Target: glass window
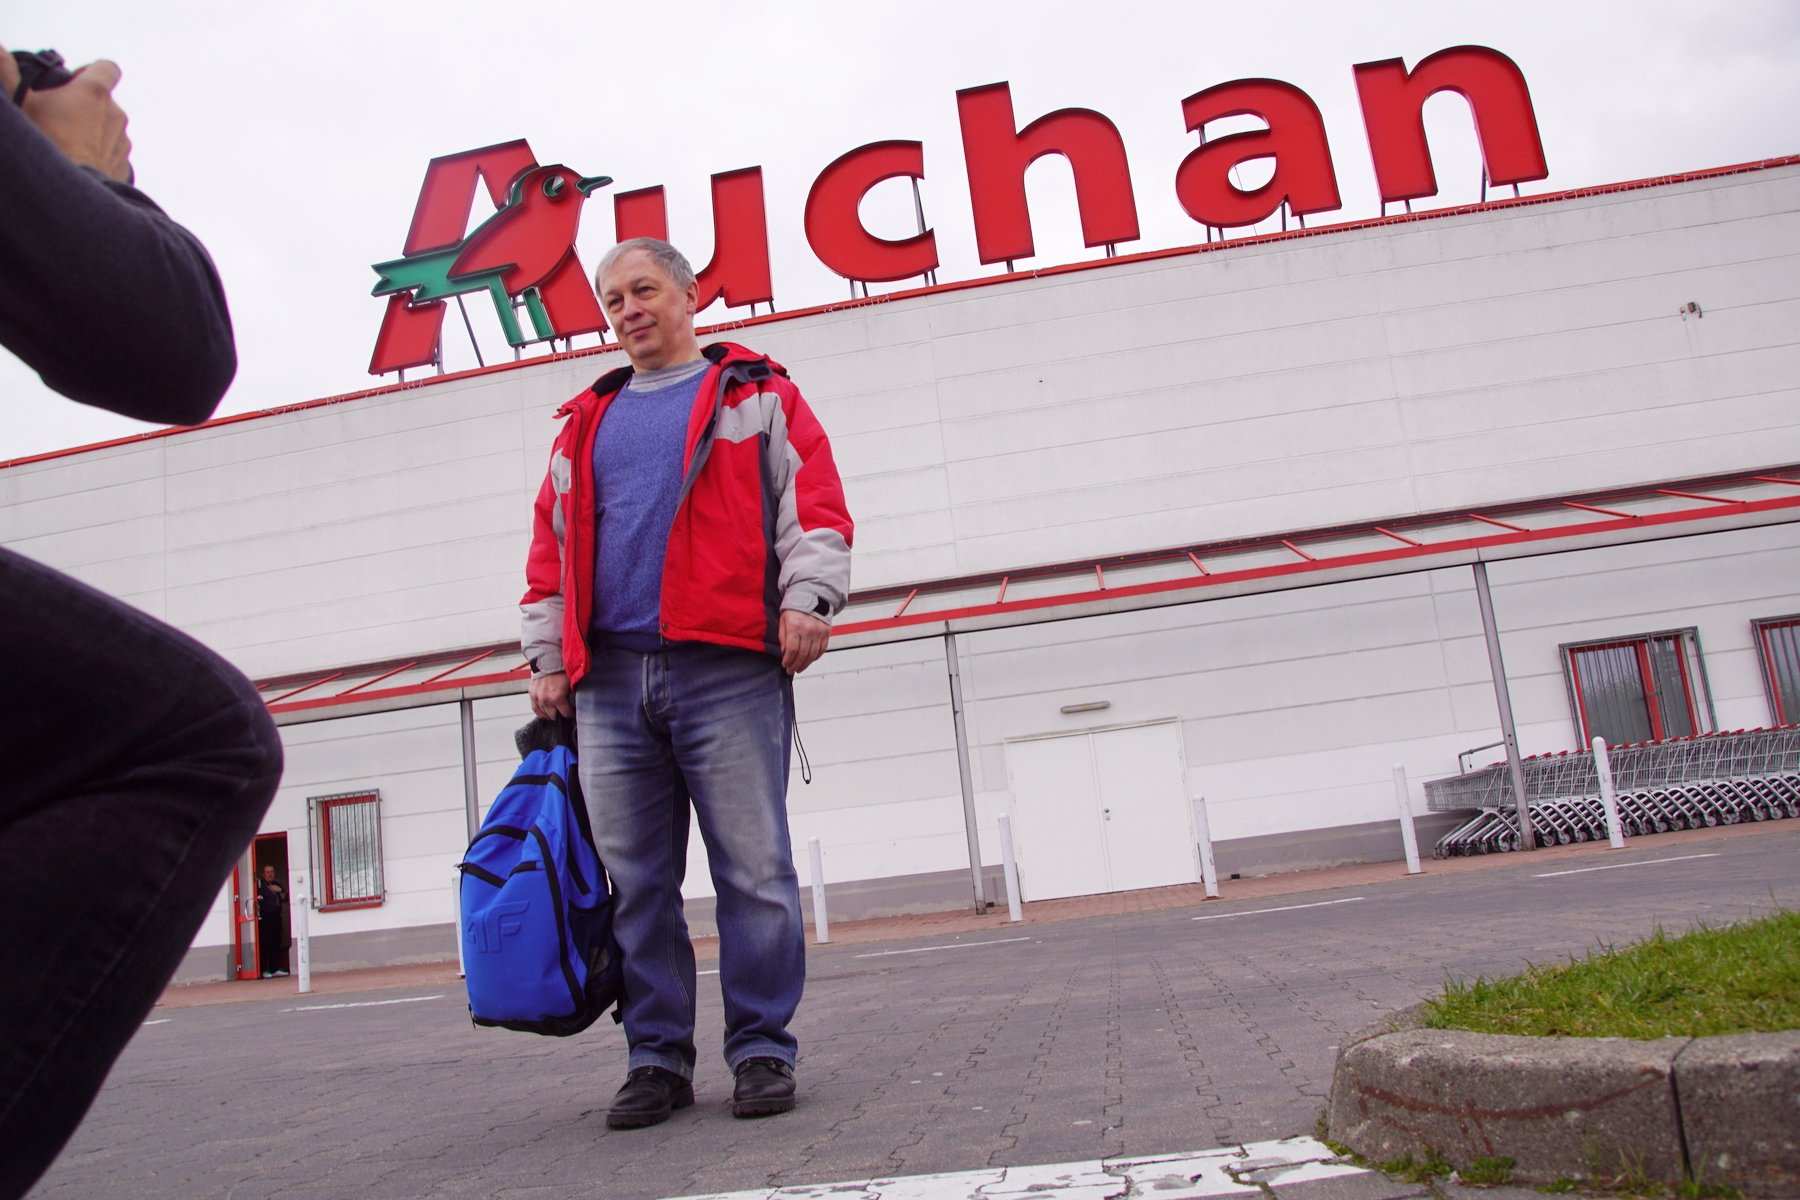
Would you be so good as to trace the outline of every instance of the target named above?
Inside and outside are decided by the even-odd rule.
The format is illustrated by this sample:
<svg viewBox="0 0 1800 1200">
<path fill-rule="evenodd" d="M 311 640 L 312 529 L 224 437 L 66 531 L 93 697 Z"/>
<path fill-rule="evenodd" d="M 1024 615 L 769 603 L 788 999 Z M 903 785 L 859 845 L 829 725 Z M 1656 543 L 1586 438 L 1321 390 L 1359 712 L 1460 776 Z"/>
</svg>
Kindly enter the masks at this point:
<svg viewBox="0 0 1800 1200">
<path fill-rule="evenodd" d="M 377 906 L 384 900 L 379 792 L 359 792 L 332 796 L 309 798 L 308 805 L 312 816 L 317 868 L 314 873 L 317 905 L 320 910 Z"/>
<path fill-rule="evenodd" d="M 1773 720 L 1776 725 L 1800 723 L 1800 615 L 1754 621 L 1753 625 L 1761 655 Z"/>
<path fill-rule="evenodd" d="M 1566 675 L 1584 745 L 1597 735 L 1613 746 L 1688 736 L 1712 729 L 1695 630 L 1689 629 L 1562 646 Z"/>
</svg>

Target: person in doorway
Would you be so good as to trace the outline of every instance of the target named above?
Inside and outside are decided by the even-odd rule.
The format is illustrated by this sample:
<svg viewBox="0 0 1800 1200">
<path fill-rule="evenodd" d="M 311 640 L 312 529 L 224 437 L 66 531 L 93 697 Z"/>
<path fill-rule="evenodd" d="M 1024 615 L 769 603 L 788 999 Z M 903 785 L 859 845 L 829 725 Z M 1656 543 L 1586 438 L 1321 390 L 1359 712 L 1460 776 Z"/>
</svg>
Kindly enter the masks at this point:
<svg viewBox="0 0 1800 1200">
<path fill-rule="evenodd" d="M 22 1197 L 58 1154 L 170 978 L 273 797 L 283 761 L 277 730 L 251 683 L 217 654 L 143 612 L 21 555 L 0 550 L 0 905 L 0 1200 Z M 0 341 L 62 395 L 143 420 L 189 425 L 210 416 L 235 372 L 235 348 L 222 287 L 204 247 L 133 186 L 126 118 L 111 95 L 120 69 L 101 60 L 68 77 L 49 55 L 15 56 L 0 48 Z"/>
<path fill-rule="evenodd" d="M 287 901 L 286 888 L 277 881 L 276 867 L 266 863 L 261 869 L 257 882 L 259 964 L 261 977 L 288 976 L 288 939 L 284 918 Z"/>
<path fill-rule="evenodd" d="M 539 717 L 574 716 L 580 775 L 599 852 L 615 888 L 614 931 L 622 951 L 629 1071 L 607 1118 L 611 1128 L 652 1126 L 693 1101 L 695 962 L 681 903 L 691 804 L 705 842 L 717 897 L 725 1059 L 734 1073 L 733 1114 L 753 1118 L 794 1107 L 797 1040 L 788 1030 L 805 981 L 803 928 L 785 811 L 793 723 L 792 678 L 825 652 L 831 620 L 847 602 L 852 525 L 827 436 L 781 365 L 732 343 L 699 346 L 694 326 L 699 291 L 689 262 L 668 242 L 640 238 L 619 243 L 602 258 L 595 276 L 602 306 L 631 364 L 606 375 L 558 411 L 565 418 L 535 508 L 521 643 L 532 665 L 531 704 Z"/>
</svg>

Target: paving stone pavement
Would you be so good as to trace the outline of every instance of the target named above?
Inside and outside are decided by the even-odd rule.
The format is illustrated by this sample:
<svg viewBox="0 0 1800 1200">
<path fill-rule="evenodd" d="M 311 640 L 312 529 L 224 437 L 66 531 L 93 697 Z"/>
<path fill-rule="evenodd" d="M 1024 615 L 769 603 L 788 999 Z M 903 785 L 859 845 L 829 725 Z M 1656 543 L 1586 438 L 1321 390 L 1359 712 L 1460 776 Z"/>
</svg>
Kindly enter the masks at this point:
<svg viewBox="0 0 1800 1200">
<path fill-rule="evenodd" d="M 1660 846 L 1650 838 L 1612 856 L 1548 863 L 1517 853 L 1501 868 L 1019 927 L 996 917 L 988 927 L 903 941 L 812 948 L 806 999 L 799 1014 L 801 1104 L 792 1114 L 751 1122 L 730 1118 L 716 975 L 702 977 L 697 1105 L 648 1130 L 607 1131 L 604 1111 L 623 1074 L 623 1035 L 608 1022 L 570 1040 L 472 1028 L 455 984 L 159 1010 L 125 1052 L 83 1126 L 32 1196 L 318 1200 L 477 1197 L 644 1200 L 957 1172 L 1191 1155 L 1312 1134 L 1323 1107 L 1336 1046 L 1351 1030 L 1436 990 L 1448 975 L 1496 974 L 1649 933 L 1800 905 L 1800 830 L 1772 829 L 1765 835 Z M 1284 1200 L 1401 1200 L 1425 1189 L 1362 1173 L 1261 1182 Z M 1141 1194 L 1177 1200 L 1192 1192 L 1151 1186 Z"/>
</svg>

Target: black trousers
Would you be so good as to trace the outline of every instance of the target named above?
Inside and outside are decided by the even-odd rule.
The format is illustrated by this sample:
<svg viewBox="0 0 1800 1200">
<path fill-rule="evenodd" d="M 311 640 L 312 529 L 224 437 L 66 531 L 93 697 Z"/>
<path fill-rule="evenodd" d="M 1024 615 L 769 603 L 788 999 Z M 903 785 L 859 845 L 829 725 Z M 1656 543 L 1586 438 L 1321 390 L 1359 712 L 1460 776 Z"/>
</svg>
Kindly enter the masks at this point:
<svg viewBox="0 0 1800 1200">
<path fill-rule="evenodd" d="M 131 607 L 17 554 L 0 549 L 0 1031 L 0 1200 L 19 1198 L 54 1160 L 178 965 L 232 866 L 253 836 L 278 784 L 282 761 L 279 737 L 265 707 L 244 675 L 193 639 Z"/>
<path fill-rule="evenodd" d="M 270 973 L 289 970 L 288 959 L 289 939 L 284 935 L 283 922 L 280 916 L 258 916 L 259 973 Z"/>
</svg>

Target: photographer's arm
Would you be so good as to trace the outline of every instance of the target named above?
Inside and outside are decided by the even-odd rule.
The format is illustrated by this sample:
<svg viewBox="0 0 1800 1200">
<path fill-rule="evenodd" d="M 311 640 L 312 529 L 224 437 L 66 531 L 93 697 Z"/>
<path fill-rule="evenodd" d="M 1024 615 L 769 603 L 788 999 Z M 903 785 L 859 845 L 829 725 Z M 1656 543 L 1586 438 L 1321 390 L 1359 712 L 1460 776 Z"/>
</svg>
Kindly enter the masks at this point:
<svg viewBox="0 0 1800 1200">
<path fill-rule="evenodd" d="M 77 401 L 158 424 L 193 424 L 210 416 L 235 373 L 236 357 L 223 288 L 202 244 L 124 180 L 130 172 L 124 114 L 110 97 L 119 69 L 105 62 L 90 66 L 62 88 L 28 93 L 22 108 L 0 96 L 0 343 L 36 370 L 48 386 Z M 0 82 L 9 98 L 18 70 L 10 54 L 0 47 Z"/>
</svg>

